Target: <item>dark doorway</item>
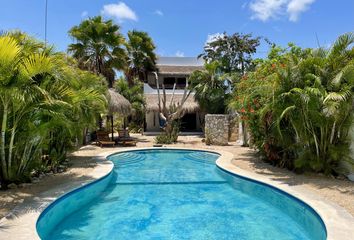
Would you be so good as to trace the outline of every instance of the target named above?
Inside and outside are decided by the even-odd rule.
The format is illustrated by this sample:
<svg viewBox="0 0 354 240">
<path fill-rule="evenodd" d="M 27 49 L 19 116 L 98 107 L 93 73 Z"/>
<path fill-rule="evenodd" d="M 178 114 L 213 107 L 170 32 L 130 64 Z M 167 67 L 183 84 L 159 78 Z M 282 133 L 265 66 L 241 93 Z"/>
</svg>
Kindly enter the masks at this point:
<svg viewBox="0 0 354 240">
<path fill-rule="evenodd" d="M 196 131 L 196 113 L 188 113 L 184 115 L 181 120 L 181 131 Z"/>
</svg>

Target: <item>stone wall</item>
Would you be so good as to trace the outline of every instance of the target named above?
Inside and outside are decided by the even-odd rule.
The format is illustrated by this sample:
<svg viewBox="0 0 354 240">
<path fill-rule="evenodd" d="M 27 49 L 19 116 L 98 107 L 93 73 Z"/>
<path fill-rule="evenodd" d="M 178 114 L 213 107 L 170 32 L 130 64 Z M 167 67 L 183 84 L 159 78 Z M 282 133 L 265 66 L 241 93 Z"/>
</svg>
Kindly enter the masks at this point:
<svg viewBox="0 0 354 240">
<path fill-rule="evenodd" d="M 206 142 L 207 144 L 218 145 L 226 145 L 228 144 L 229 132 L 229 115 L 217 114 L 207 114 L 205 117 L 205 132 Z"/>
<path fill-rule="evenodd" d="M 230 116 L 229 121 L 229 142 L 235 142 L 239 140 L 239 117 L 237 116 Z"/>
</svg>

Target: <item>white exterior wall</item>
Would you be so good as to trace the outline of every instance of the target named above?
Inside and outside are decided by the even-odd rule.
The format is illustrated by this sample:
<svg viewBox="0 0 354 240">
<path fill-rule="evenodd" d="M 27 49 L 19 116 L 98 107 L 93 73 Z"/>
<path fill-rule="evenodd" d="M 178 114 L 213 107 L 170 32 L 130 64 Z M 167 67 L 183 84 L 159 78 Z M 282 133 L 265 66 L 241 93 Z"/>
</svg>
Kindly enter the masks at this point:
<svg viewBox="0 0 354 240">
<path fill-rule="evenodd" d="M 155 131 L 160 131 L 159 120 L 159 116 L 157 112 L 156 112 L 151 111 L 146 113 L 146 131 L 152 131 L 157 132 Z"/>
<path fill-rule="evenodd" d="M 144 129 L 148 132 L 156 132 L 160 131 L 159 120 L 159 116 L 157 112 L 156 112 L 151 111 L 146 113 L 146 129 Z M 155 86 L 156 84 L 155 74 L 151 73 L 147 73 L 147 83 L 144 83 L 144 94 L 158 94 L 157 89 L 152 88 L 151 86 Z M 187 86 L 188 84 L 188 78 L 189 74 L 174 74 L 172 75 L 168 74 L 164 74 L 158 73 L 158 81 L 160 89 L 160 94 L 162 94 L 162 84 L 164 80 L 164 77 L 185 77 L 187 81 L 186 82 Z M 196 128 L 197 130 L 201 129 L 201 125 L 199 119 L 199 112 L 197 112 L 195 122 L 196 120 Z M 175 95 L 180 95 L 184 94 L 184 89 L 176 89 L 174 92 Z M 197 59 L 195 65 L 191 65 L 194 66 L 202 66 L 202 63 Z M 170 89 L 166 89 L 166 94 L 172 94 L 174 90 Z M 187 65 L 184 64 L 180 66 L 188 66 L 192 64 L 188 63 Z M 176 60 L 180 60 L 182 59 L 178 59 Z"/>
<path fill-rule="evenodd" d="M 150 85 L 155 85 L 156 83 L 155 75 L 151 73 L 148 73 L 147 78 L 147 83 Z M 161 74 L 158 74 L 158 78 L 159 84 L 162 84 L 163 80 L 163 78 L 159 75 Z"/>
</svg>

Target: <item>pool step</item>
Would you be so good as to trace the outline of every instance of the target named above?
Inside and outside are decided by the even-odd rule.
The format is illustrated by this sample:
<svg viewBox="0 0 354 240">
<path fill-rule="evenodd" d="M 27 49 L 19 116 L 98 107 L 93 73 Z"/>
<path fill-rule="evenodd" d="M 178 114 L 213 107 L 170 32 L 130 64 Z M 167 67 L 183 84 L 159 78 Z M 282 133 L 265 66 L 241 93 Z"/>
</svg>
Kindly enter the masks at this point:
<svg viewBox="0 0 354 240">
<path fill-rule="evenodd" d="M 116 182 L 116 185 L 183 185 L 200 184 L 226 184 L 229 182 L 225 181 L 192 181 L 178 182 L 174 182 L 170 181 L 172 182 Z"/>
<path fill-rule="evenodd" d="M 209 153 L 199 152 L 193 152 L 188 154 L 187 154 L 185 158 L 188 160 L 189 160 L 200 163 L 213 165 L 214 163 L 215 165 L 215 161 L 214 159 L 210 159 L 210 155 Z"/>
<path fill-rule="evenodd" d="M 141 154 L 131 153 L 123 153 L 116 156 L 119 158 L 113 160 L 116 166 L 123 166 L 132 164 L 140 162 L 146 159 L 145 155 Z"/>
</svg>

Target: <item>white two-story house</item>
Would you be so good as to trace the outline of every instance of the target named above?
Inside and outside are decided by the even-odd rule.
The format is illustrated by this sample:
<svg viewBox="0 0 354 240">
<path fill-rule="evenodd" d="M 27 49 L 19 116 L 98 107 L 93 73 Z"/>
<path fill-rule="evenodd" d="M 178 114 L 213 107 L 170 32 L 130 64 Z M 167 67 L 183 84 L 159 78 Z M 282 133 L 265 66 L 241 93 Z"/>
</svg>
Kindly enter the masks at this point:
<svg viewBox="0 0 354 240">
<path fill-rule="evenodd" d="M 188 82 L 188 78 L 193 71 L 198 70 L 202 70 L 204 62 L 200 59 L 192 57 L 159 57 L 157 61 L 157 72 L 159 86 L 161 90 L 160 93 L 162 96 L 162 83 L 165 86 L 167 102 L 169 103 L 172 96 L 173 87 L 176 82 L 175 95 L 173 101 L 176 103 L 181 101 L 184 91 Z M 147 78 L 144 84 L 144 93 L 146 100 L 145 132 L 157 132 L 161 131 L 161 122 L 159 118 L 158 100 L 158 96 L 156 82 L 156 75 L 152 72 L 147 74 Z M 200 111 L 198 103 L 195 100 L 192 92 L 184 105 L 185 114 L 181 120 L 181 132 L 202 132 L 201 123 L 204 117 L 204 116 Z"/>
</svg>

